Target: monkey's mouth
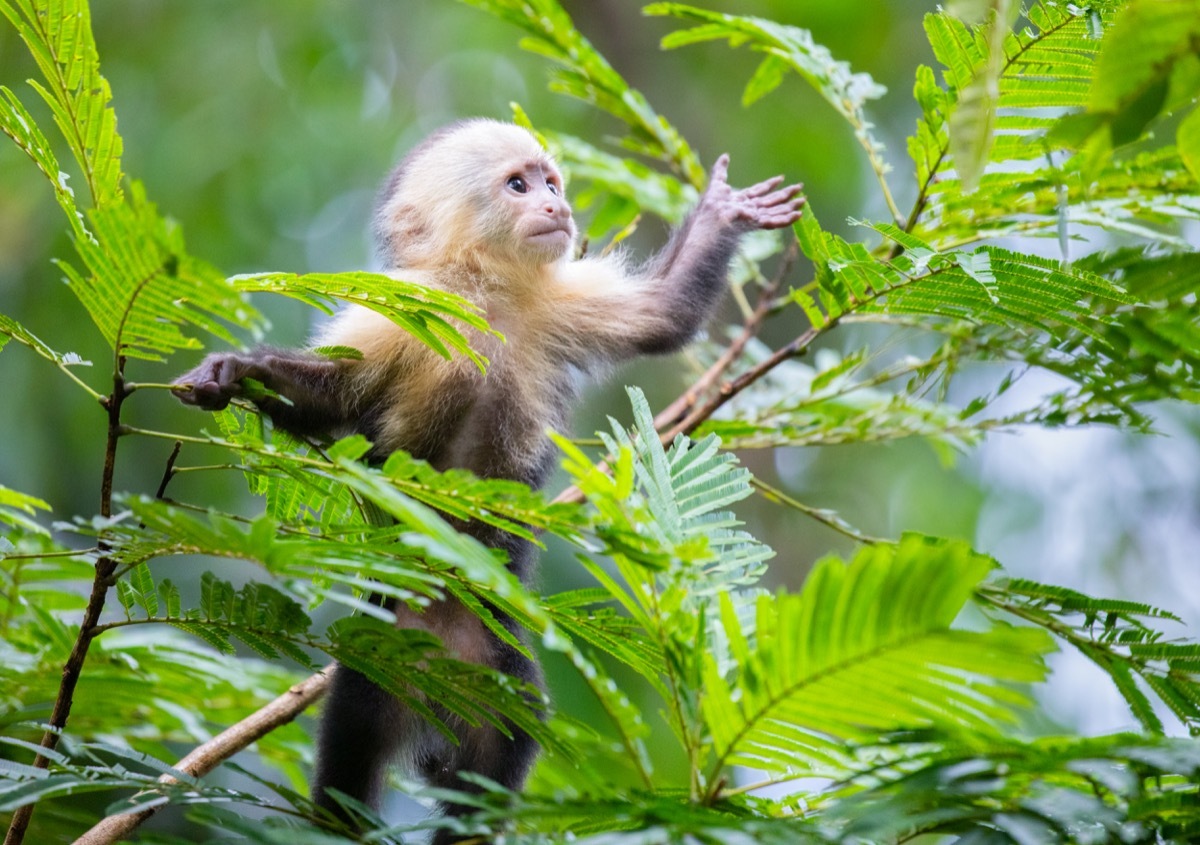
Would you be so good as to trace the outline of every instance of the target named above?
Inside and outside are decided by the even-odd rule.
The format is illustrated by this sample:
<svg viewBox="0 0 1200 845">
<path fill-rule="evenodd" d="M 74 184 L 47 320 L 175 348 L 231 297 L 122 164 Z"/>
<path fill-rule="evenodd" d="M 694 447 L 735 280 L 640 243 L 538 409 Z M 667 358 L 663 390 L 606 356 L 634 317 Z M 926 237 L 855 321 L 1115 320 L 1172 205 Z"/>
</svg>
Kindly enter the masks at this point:
<svg viewBox="0 0 1200 845">
<path fill-rule="evenodd" d="M 559 235 L 570 238 L 570 233 L 569 229 L 561 226 L 554 226 L 531 232 L 528 237 L 532 239 L 541 239 Z"/>
</svg>

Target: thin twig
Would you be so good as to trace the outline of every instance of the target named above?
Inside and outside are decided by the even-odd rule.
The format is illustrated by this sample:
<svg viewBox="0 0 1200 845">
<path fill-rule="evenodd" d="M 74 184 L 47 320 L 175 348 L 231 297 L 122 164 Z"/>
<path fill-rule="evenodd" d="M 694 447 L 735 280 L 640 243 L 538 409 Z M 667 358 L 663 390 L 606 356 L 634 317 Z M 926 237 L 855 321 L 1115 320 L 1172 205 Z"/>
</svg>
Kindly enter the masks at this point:
<svg viewBox="0 0 1200 845">
<path fill-rule="evenodd" d="M 811 328 L 747 371 L 722 385 L 716 395 L 703 404 L 695 408 L 682 420 L 662 435 L 662 443 L 667 444 L 680 434 L 688 435 L 726 403 L 785 361 L 805 354 L 812 343 L 822 332 L 834 325 L 836 321 L 831 321 L 820 329 Z"/>
<path fill-rule="evenodd" d="M 755 488 L 768 500 L 794 509 L 823 524 L 841 534 L 858 542 L 871 545 L 888 542 L 887 540 L 865 534 L 845 521 L 832 511 L 811 506 L 799 501 L 773 486 L 752 477 L 749 483 Z"/>
<path fill-rule="evenodd" d="M 179 455 L 183 445 L 182 440 L 176 440 L 173 449 L 168 458 L 160 484 L 155 495 L 155 499 L 163 500 L 167 486 L 175 474 L 174 465 Z"/>
<path fill-rule="evenodd" d="M 292 721 L 325 693 L 335 668 L 331 665 L 292 687 L 282 695 L 190 752 L 174 767 L 181 772 L 194 777 L 201 777 L 233 755 L 274 730 Z M 111 815 L 101 821 L 75 841 L 74 845 L 109 845 L 122 840 L 164 805 L 158 805 L 138 812 Z M 165 775 L 159 778 L 161 784 L 176 784 L 178 779 Z"/>
<path fill-rule="evenodd" d="M 716 384 L 739 357 L 748 343 L 757 333 L 766 317 L 772 312 L 778 291 L 798 257 L 798 248 L 794 238 L 790 243 L 776 272 L 761 292 L 755 309 L 745 320 L 741 333 L 731 343 L 712 366 L 692 385 L 655 418 L 655 427 L 660 430 L 678 422 L 699 399 Z"/>
<path fill-rule="evenodd" d="M 56 748 L 71 711 L 74 692 L 81 676 L 85 660 L 104 606 L 117 562 L 107 554 L 106 544 L 102 538 L 99 547 L 103 553 L 96 562 L 93 584 L 75 642 L 62 670 L 62 677 L 47 729 L 43 734 L 39 747 L 51 752 Z M 105 462 L 101 482 L 100 515 L 107 518 L 111 515 L 112 491 L 117 444 L 123 432 L 120 420 L 121 406 L 127 394 L 123 374 L 126 358 L 119 356 L 115 362 L 112 393 L 102 401 L 108 416 Z M 30 802 L 14 811 L 3 845 L 21 845 L 36 805 Z M 49 757 L 39 751 L 33 762 L 33 767 L 45 769 L 49 767 Z"/>
</svg>

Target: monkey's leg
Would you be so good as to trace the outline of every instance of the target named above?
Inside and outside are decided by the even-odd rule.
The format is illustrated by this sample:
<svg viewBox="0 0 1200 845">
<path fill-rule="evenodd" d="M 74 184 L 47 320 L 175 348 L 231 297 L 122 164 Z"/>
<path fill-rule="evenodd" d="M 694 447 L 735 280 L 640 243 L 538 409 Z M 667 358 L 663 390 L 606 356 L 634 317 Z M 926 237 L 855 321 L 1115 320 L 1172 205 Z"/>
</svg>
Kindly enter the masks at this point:
<svg viewBox="0 0 1200 845">
<path fill-rule="evenodd" d="M 318 805 L 334 812 L 340 818 L 347 818 L 334 800 L 326 794 L 326 789 L 336 789 L 375 809 L 379 809 L 389 767 L 404 738 L 405 714 L 398 701 L 359 673 L 339 665 L 331 682 L 321 722 L 316 767 L 311 796 Z"/>
<path fill-rule="evenodd" d="M 538 745 L 527 733 L 509 723 L 508 728 L 511 736 L 506 736 L 493 725 L 483 724 L 476 727 L 466 728 L 459 735 L 460 743 L 457 748 L 450 748 L 442 760 L 427 760 L 424 773 L 432 785 L 468 793 L 480 792 L 479 787 L 458 777 L 461 772 L 473 772 L 496 782 L 511 791 L 521 790 L 538 753 Z M 539 664 L 496 639 L 494 668 L 541 688 L 543 684 Z M 463 836 L 444 829 L 437 831 L 430 845 L 451 845 L 462 840 Z M 471 814 L 476 808 L 448 802 L 442 805 L 444 816 L 455 817 Z M 510 629 L 516 629 L 510 620 L 502 619 Z"/>
</svg>

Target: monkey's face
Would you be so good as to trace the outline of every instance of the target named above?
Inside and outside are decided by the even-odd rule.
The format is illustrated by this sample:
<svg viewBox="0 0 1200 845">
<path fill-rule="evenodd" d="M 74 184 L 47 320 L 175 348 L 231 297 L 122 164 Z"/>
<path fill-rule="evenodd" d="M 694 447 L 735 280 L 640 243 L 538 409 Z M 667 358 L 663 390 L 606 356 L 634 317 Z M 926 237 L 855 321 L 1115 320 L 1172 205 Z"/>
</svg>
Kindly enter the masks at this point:
<svg viewBox="0 0 1200 845">
<path fill-rule="evenodd" d="M 497 187 L 500 205 L 509 221 L 508 230 L 514 252 L 523 260 L 540 264 L 553 262 L 567 255 L 575 240 L 576 230 L 570 207 L 564 198 L 562 178 L 556 168 L 543 158 L 517 162 L 504 171 L 503 184 Z"/>
</svg>

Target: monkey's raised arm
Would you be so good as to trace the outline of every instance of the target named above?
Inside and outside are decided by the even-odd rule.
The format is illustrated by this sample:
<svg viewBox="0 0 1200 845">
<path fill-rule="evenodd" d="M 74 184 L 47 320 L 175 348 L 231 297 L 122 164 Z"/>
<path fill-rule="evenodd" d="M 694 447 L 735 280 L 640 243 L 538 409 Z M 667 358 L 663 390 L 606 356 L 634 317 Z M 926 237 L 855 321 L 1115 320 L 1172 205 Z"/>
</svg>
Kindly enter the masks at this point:
<svg viewBox="0 0 1200 845">
<path fill-rule="evenodd" d="M 728 266 L 742 235 L 756 229 L 786 228 L 799 219 L 804 200 L 800 183 L 781 188 L 782 175 L 744 189 L 734 190 L 727 182 L 729 156 L 722 154 L 713 167 L 710 182 L 699 203 L 661 251 L 631 278 L 618 278 L 611 270 L 605 275 L 601 262 L 595 262 L 596 278 L 588 279 L 588 260 L 577 262 L 567 273 L 582 276 L 582 284 L 564 290 L 564 310 L 577 330 L 586 335 L 579 344 L 615 358 L 670 352 L 683 347 L 710 316 L 725 289 Z"/>
<path fill-rule="evenodd" d="M 250 398 L 279 426 L 298 435 L 325 434 L 352 419 L 354 391 L 349 388 L 347 362 L 332 360 L 309 352 L 259 348 L 246 353 L 214 353 L 206 357 L 198 367 L 176 379 L 175 395 L 183 402 L 210 411 L 224 410 L 232 398 L 248 395 L 242 380 L 249 378 L 260 382 L 283 399 L 271 396 Z"/>
</svg>

